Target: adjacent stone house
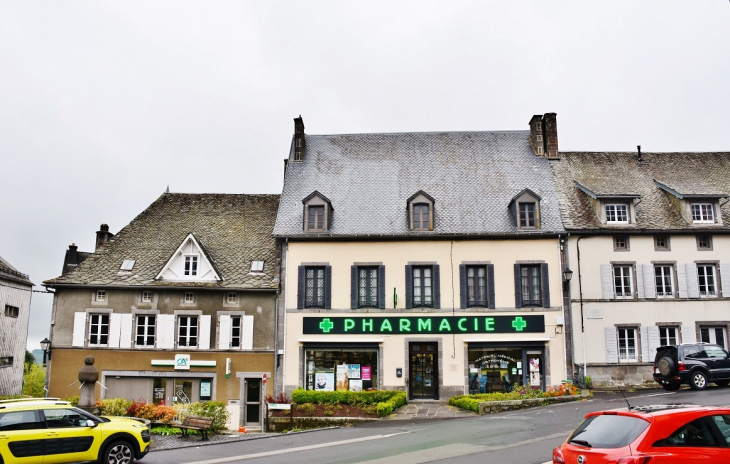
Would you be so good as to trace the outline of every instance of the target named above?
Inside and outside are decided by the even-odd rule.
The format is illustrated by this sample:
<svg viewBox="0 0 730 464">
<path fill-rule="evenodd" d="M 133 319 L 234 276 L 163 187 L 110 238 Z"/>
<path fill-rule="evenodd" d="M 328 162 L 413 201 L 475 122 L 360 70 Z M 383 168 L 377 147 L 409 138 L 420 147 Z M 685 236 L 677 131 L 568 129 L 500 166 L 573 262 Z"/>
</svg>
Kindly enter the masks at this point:
<svg viewBox="0 0 730 464">
<path fill-rule="evenodd" d="M 0 316 L 0 396 L 13 396 L 22 394 L 25 355 L 30 316 L 30 308 L 32 289 L 33 284 L 29 279 L 28 275 L 21 273 L 0 256 L 0 307 L 3 312 Z"/>
</svg>

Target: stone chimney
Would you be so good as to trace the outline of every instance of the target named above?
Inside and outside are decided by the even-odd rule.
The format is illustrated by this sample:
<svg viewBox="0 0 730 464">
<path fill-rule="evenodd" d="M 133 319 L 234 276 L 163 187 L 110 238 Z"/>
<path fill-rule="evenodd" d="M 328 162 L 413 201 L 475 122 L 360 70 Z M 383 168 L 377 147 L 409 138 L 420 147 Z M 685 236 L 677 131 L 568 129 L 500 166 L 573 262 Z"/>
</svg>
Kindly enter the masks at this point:
<svg viewBox="0 0 730 464">
<path fill-rule="evenodd" d="M 538 115 L 534 115 L 529 122 L 530 128 L 530 143 L 536 156 L 545 156 L 549 159 L 559 159 L 557 131 L 556 113 L 547 113 L 542 116 Z"/>
<path fill-rule="evenodd" d="M 96 246 L 95 251 L 97 251 L 115 235 L 109 232 L 109 226 L 106 224 L 100 224 L 100 230 L 96 232 Z"/>
<path fill-rule="evenodd" d="M 303 161 L 304 157 L 305 145 L 305 138 L 304 129 L 305 129 L 302 117 L 300 116 L 294 119 L 295 126 L 294 139 L 294 161 Z"/>
<path fill-rule="evenodd" d="M 66 253 L 66 264 L 71 265 L 77 265 L 78 263 L 78 247 L 74 244 L 76 243 L 72 243 L 69 247 Z"/>
</svg>

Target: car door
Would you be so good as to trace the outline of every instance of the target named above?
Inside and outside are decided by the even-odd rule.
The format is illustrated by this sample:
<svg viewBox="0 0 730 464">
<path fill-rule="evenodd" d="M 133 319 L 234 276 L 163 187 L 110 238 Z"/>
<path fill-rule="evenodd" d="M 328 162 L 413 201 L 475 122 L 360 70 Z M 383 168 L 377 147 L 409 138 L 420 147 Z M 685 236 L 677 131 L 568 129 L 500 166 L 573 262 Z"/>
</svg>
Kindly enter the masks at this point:
<svg viewBox="0 0 730 464">
<path fill-rule="evenodd" d="M 31 463 L 36 464 L 42 461 L 45 450 L 44 443 L 44 426 L 40 419 L 38 410 L 24 410 L 22 411 L 9 411 L 0 413 L 0 455 L 5 463 Z"/>
<path fill-rule="evenodd" d="M 68 408 L 45 408 L 41 411 L 46 424 L 45 437 L 45 450 L 46 454 L 43 460 L 43 464 L 62 463 L 96 460 L 101 437 L 99 430 L 91 419 L 80 411 L 70 407 Z"/>
<path fill-rule="evenodd" d="M 706 345 L 705 348 L 708 366 L 711 366 L 711 380 L 730 379 L 730 359 L 727 352 L 719 346 L 713 345 Z"/>
<path fill-rule="evenodd" d="M 667 438 L 656 443 L 652 450 L 657 464 L 716 464 L 729 462 L 727 458 L 730 451 L 728 444 L 719 430 L 714 417 L 710 416 L 697 419 L 681 426 Z"/>
</svg>

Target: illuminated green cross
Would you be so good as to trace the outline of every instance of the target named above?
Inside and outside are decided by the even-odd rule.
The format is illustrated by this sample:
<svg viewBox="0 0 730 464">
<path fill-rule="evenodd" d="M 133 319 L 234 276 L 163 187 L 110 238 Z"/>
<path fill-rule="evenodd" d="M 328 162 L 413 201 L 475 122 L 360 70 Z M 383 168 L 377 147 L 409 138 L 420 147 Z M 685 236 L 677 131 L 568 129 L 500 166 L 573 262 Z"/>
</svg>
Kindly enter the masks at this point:
<svg viewBox="0 0 730 464">
<path fill-rule="evenodd" d="M 329 318 L 326 318 L 321 321 L 319 325 L 320 329 L 322 329 L 323 332 L 328 333 L 334 326 L 333 322 L 331 322 Z"/>
<path fill-rule="evenodd" d="M 524 321 L 522 317 L 517 317 L 512 321 L 512 326 L 518 331 L 522 331 L 527 325 L 526 321 Z"/>
</svg>

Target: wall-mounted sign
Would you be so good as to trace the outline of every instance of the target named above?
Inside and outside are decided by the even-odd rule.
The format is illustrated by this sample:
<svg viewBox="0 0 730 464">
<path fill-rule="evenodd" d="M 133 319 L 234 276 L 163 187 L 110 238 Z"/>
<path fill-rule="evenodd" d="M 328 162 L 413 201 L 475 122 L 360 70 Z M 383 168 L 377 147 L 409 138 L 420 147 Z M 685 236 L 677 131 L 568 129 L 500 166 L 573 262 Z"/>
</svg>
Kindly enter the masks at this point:
<svg viewBox="0 0 730 464">
<path fill-rule="evenodd" d="M 155 359 L 151 360 L 151 366 L 162 366 L 173 367 L 177 370 L 182 369 L 188 370 L 192 367 L 216 367 L 216 361 L 195 360 L 191 360 L 189 354 L 176 354 L 174 359 Z"/>
<path fill-rule="evenodd" d="M 211 398 L 211 380 L 201 380 L 200 383 L 200 400 L 203 401 L 209 401 Z"/>
<path fill-rule="evenodd" d="M 175 370 L 190 370 L 190 354 L 175 354 Z"/>
<path fill-rule="evenodd" d="M 545 331 L 544 315 L 525 315 L 523 316 L 460 316 L 392 317 L 304 317 L 303 324 L 303 334 L 309 334 L 447 334 L 470 333 L 540 333 Z"/>
</svg>

